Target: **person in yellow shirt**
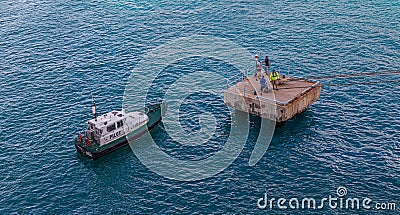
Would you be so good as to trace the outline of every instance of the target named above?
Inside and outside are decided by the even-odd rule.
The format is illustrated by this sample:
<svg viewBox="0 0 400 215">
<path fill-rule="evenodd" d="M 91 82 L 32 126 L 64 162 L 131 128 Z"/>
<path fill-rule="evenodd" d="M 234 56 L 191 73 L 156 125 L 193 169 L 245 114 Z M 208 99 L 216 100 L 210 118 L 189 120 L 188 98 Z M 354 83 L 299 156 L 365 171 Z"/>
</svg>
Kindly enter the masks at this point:
<svg viewBox="0 0 400 215">
<path fill-rule="evenodd" d="M 273 90 L 278 90 L 278 85 L 279 75 L 277 71 L 275 70 L 272 71 L 274 72 L 270 73 L 270 80 L 272 84 L 273 88 Z"/>
</svg>

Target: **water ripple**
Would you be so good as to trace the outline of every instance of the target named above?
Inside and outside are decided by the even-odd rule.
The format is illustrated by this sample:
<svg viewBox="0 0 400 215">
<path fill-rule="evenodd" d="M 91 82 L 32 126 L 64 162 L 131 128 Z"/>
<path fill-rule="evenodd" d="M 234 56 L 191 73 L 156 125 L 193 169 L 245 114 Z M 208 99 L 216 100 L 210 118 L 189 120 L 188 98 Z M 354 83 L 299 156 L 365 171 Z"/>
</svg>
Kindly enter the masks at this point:
<svg viewBox="0 0 400 215">
<path fill-rule="evenodd" d="M 242 154 L 228 169 L 212 178 L 196 182 L 184 183 L 164 179 L 144 167 L 128 148 L 94 162 L 84 159 L 77 155 L 72 143 L 77 133 L 84 129 L 85 121 L 90 118 L 91 93 L 95 95 L 100 113 L 120 108 L 125 84 L 132 70 L 147 51 L 175 38 L 196 34 L 217 36 L 227 38 L 262 56 L 269 54 L 274 69 L 297 76 L 317 76 L 400 69 L 400 28 L 400 5 L 393 1 L 317 1 L 279 1 L 257 2 L 244 0 L 227 2 L 217 1 L 135 1 L 123 0 L 78 2 L 25 0 L 13 1 L 6 0 L 0 3 L 0 84 L 0 133 L 0 167 L 2 171 L 0 178 L 0 214 L 19 213 L 37 214 L 50 213 L 92 213 L 96 214 L 155 213 L 264 213 L 257 208 L 256 202 L 265 192 L 274 197 L 324 197 L 335 194 L 337 187 L 346 186 L 351 195 L 385 201 L 397 201 L 400 190 L 400 138 L 399 85 L 374 77 L 359 78 L 357 82 L 383 81 L 378 85 L 366 85 L 324 86 L 320 100 L 305 112 L 277 128 L 269 150 L 255 167 L 246 166 L 257 134 L 253 132 Z M 346 83 L 350 80 L 329 80 L 322 83 Z M 340 213 L 327 208 L 321 213 Z M 287 211 L 307 215 L 310 211 Z M 210 149 L 217 150 L 220 146 L 217 141 Z M 192 66 L 188 63 L 182 66 L 184 71 Z M 400 78 L 394 75 L 385 77 L 392 80 Z M 286 211 L 272 210 L 273 214 Z"/>
</svg>

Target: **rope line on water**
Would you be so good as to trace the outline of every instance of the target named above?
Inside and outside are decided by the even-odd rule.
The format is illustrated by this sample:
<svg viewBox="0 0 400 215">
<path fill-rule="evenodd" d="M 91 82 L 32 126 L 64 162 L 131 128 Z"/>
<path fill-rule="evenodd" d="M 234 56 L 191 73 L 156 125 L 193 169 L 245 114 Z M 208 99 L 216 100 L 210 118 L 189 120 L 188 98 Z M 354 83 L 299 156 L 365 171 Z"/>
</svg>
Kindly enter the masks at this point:
<svg viewBox="0 0 400 215">
<path fill-rule="evenodd" d="M 381 81 L 365 82 L 353 82 L 338 84 L 330 84 L 332 83 L 321 84 L 324 86 L 341 86 L 358 85 L 372 85 L 377 84 L 392 83 L 396 83 L 400 82 L 400 80 L 383 80 L 385 81 Z M 300 87 L 282 87 L 278 88 L 279 90 L 284 89 L 290 89 L 305 88 L 303 89 L 310 87 L 308 86 L 304 86 Z"/>
<path fill-rule="evenodd" d="M 391 70 L 387 70 L 387 71 L 374 72 L 366 73 L 361 73 L 363 72 L 350 74 L 337 75 L 319 76 L 314 76 L 308 77 L 308 79 L 317 80 L 329 79 L 338 78 L 348 78 L 366 76 L 376 76 L 391 75 L 400 74 L 400 71 Z"/>
<path fill-rule="evenodd" d="M 396 83 L 400 82 L 400 80 L 383 80 L 385 81 L 381 81 L 365 82 L 353 82 L 338 84 L 330 84 L 332 83 L 321 84 L 324 86 L 342 86 L 359 85 L 372 85 L 377 84 L 392 83 Z M 278 90 L 291 89 L 305 88 L 303 89 L 310 87 L 308 86 L 304 86 L 300 87 L 282 87 L 278 88 Z"/>
<path fill-rule="evenodd" d="M 366 82 L 352 82 L 340 84 L 333 84 L 327 83 L 329 84 L 322 84 L 325 86 L 341 86 L 358 85 L 370 85 L 379 84 L 390 83 L 388 82 L 393 83 L 400 82 L 400 80 L 386 80 L 382 81 Z"/>
</svg>

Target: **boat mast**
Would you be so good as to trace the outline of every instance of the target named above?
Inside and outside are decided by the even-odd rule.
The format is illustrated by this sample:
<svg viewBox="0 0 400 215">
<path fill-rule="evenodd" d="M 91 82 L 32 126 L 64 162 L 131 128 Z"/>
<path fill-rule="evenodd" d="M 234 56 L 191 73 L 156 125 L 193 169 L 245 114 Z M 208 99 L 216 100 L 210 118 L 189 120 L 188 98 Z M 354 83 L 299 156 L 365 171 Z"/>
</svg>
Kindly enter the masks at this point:
<svg viewBox="0 0 400 215">
<path fill-rule="evenodd" d="M 96 110 L 96 105 L 92 94 L 92 103 L 93 101 L 92 107 L 92 111 L 95 121 L 97 121 L 97 120 L 96 113 L 97 115 Z"/>
</svg>

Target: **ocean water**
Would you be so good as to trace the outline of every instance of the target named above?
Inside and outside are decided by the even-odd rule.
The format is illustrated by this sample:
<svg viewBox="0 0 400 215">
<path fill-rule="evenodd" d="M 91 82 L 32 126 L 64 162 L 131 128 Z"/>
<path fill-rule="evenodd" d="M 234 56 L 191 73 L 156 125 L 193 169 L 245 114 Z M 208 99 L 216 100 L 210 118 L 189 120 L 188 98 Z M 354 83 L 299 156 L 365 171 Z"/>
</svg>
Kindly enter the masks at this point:
<svg viewBox="0 0 400 215">
<path fill-rule="evenodd" d="M 226 169 L 213 177 L 193 182 L 184 182 L 167 179 L 147 169 L 127 147 L 97 161 L 91 161 L 77 155 L 73 143 L 77 133 L 85 130 L 85 122 L 91 118 L 91 94 L 95 95 L 99 113 L 121 108 L 126 83 L 135 67 L 148 51 L 177 38 L 200 34 L 227 39 L 260 56 L 269 55 L 272 67 L 286 74 L 307 77 L 400 70 L 400 2 L 388 0 L 372 1 L 254 1 L 238 0 L 228 1 L 129 1 L 117 0 L 75 1 L 4 0 L 0 2 L 0 110 L 0 214 L 136 214 L 213 213 L 245 214 L 254 213 L 285 214 L 397 214 L 400 207 L 400 84 L 389 80 L 398 80 L 400 75 L 392 75 L 325 80 L 320 99 L 305 112 L 276 128 L 274 137 L 267 152 L 255 166 L 247 166 L 257 133 L 258 119 L 252 119 L 252 129 L 244 149 L 237 159 Z M 212 143 L 203 151 L 179 151 L 164 138 L 161 126 L 155 129 L 154 135 L 163 149 L 184 159 L 201 158 L 220 149 L 227 131 L 225 110 L 220 100 L 205 92 L 189 97 L 181 109 L 193 111 L 182 116 L 182 124 L 190 130 L 199 129 L 195 116 L 203 111 L 192 107 L 200 106 L 214 113 L 220 124 Z M 321 209 L 281 209 L 277 207 L 260 209 L 256 202 L 267 193 L 269 198 L 299 198 L 311 197 L 318 199 L 336 197 L 338 187 L 345 187 L 348 192 L 346 197 L 370 198 L 375 203 L 395 202 L 398 210 L 376 210 L 333 208 L 326 205 Z M 160 89 L 166 89 L 178 73 L 203 70 L 218 72 L 221 67 L 233 73 L 235 69 L 218 61 L 207 59 L 188 59 L 173 65 L 156 81 Z M 152 98 L 157 99 L 162 93 L 155 91 Z"/>
</svg>

